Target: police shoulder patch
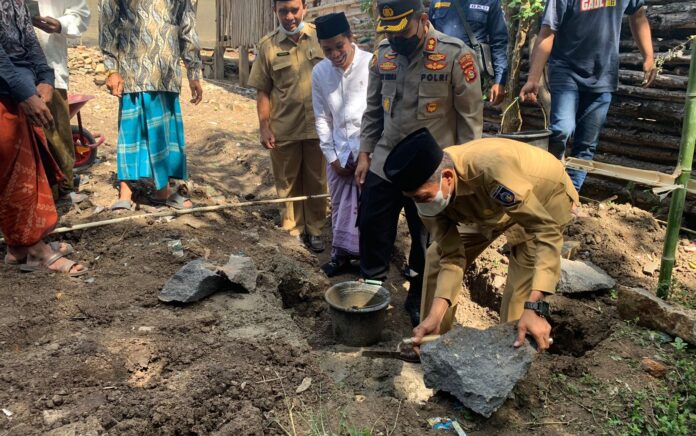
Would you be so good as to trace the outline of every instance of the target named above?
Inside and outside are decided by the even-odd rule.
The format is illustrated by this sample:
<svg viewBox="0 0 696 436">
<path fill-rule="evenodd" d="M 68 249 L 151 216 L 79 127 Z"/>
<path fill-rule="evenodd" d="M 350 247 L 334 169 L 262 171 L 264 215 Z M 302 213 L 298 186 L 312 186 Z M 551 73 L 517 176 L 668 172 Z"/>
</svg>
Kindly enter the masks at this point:
<svg viewBox="0 0 696 436">
<path fill-rule="evenodd" d="M 491 191 L 490 196 L 495 200 L 505 207 L 510 207 L 518 203 L 515 193 L 511 190 L 503 185 L 499 184 Z"/>
</svg>

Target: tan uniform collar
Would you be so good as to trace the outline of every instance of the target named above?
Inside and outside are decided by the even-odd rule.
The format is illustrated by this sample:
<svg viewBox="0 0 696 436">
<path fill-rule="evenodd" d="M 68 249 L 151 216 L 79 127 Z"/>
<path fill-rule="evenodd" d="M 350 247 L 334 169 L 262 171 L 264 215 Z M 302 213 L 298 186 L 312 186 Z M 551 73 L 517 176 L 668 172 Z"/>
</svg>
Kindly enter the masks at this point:
<svg viewBox="0 0 696 436">
<path fill-rule="evenodd" d="M 279 27 L 277 31 L 276 41 L 279 43 L 287 39 L 293 44 L 298 44 L 290 38 L 290 36 L 283 32 Z M 303 38 L 307 38 L 311 36 L 307 32 L 309 28 L 310 23 L 305 22 L 303 30 L 300 32 L 300 36 L 297 42 Z"/>
</svg>

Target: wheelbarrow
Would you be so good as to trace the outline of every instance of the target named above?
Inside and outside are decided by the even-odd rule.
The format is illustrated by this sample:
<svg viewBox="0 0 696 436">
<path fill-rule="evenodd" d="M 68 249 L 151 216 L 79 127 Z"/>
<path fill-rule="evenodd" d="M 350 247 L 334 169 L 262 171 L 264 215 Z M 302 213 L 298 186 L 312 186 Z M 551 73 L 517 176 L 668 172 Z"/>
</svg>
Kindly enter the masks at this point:
<svg viewBox="0 0 696 436">
<path fill-rule="evenodd" d="M 500 127 L 497 137 L 511 139 L 530 144 L 548 151 L 549 139 L 552 133 L 548 128 L 548 120 L 546 112 L 542 104 L 538 104 L 541 110 L 544 118 L 544 128 L 539 130 L 529 130 L 521 131 L 522 125 L 518 126 L 517 132 L 502 133 L 505 117 L 509 111 L 515 104 L 519 104 L 519 97 L 516 97 L 502 113 Z"/>
<path fill-rule="evenodd" d="M 105 142 L 105 138 L 102 134 L 98 133 L 94 135 L 83 127 L 82 119 L 80 111 L 89 101 L 94 99 L 94 96 L 84 95 L 70 95 L 68 98 L 70 120 L 77 116 L 77 125 L 71 125 L 75 156 L 74 171 L 77 173 L 84 171 L 93 165 L 97 157 L 97 149 Z"/>
</svg>

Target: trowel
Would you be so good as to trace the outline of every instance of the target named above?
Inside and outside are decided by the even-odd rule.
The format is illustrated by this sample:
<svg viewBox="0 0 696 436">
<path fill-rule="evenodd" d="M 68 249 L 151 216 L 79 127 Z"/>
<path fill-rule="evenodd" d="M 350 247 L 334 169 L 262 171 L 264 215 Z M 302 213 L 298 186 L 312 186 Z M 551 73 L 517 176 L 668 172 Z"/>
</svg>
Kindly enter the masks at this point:
<svg viewBox="0 0 696 436">
<path fill-rule="evenodd" d="M 412 338 L 406 338 L 398 343 L 395 351 L 383 350 L 365 350 L 361 352 L 361 356 L 373 358 L 390 358 L 412 363 L 420 363 L 420 356 L 413 350 L 414 343 Z M 439 338 L 439 335 L 430 335 L 422 337 L 421 345 L 431 342 Z"/>
</svg>

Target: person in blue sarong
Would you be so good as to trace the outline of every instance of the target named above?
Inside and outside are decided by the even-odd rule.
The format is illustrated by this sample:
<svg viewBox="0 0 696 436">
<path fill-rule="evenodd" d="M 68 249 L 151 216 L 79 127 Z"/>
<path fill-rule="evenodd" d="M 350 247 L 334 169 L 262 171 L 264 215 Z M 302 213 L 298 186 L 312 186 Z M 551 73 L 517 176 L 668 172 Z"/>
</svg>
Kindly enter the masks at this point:
<svg viewBox="0 0 696 436">
<path fill-rule="evenodd" d="M 195 25 L 196 12 L 193 0 L 100 0 L 100 47 L 104 55 L 104 63 L 107 69 L 107 88 L 120 100 L 118 125 L 119 129 L 117 148 L 117 176 L 119 183 L 119 198 L 111 210 L 130 209 L 134 207 L 130 182 L 146 179 L 153 181 L 156 190 L 149 199 L 151 203 L 180 209 L 193 207 L 183 184 L 173 193 L 170 187 L 170 179 L 186 180 L 188 176 L 186 160 L 184 131 L 179 96 L 181 90 L 182 76 L 179 60 L 184 61 L 192 96 L 191 103 L 198 104 L 202 100 L 200 47 Z"/>
</svg>

